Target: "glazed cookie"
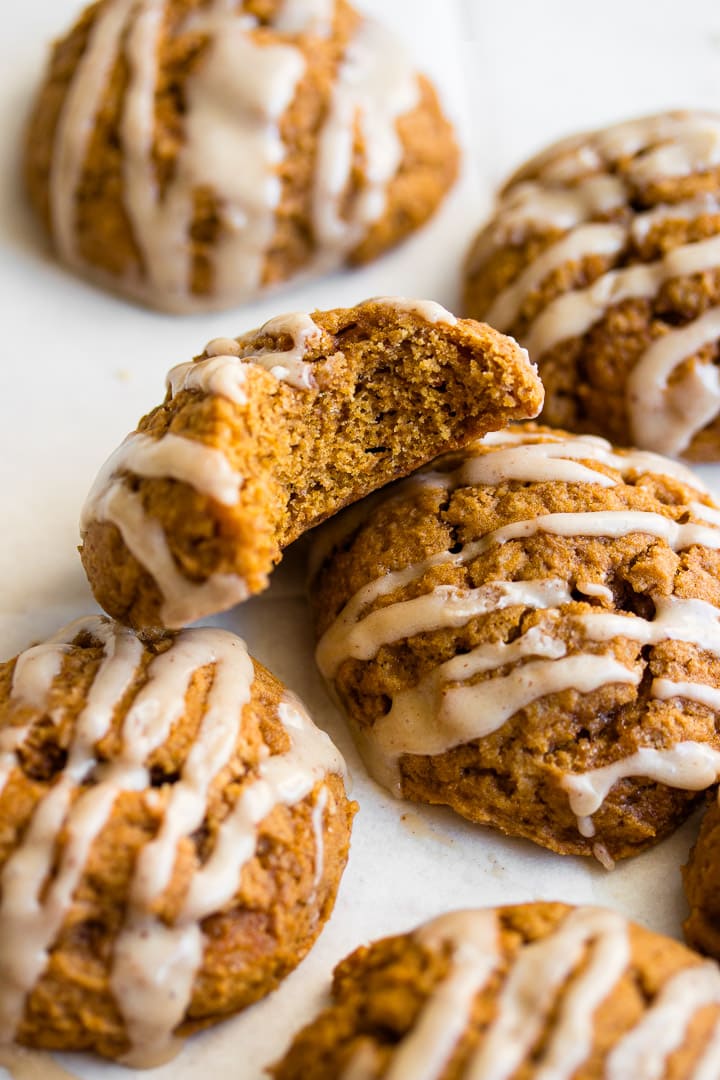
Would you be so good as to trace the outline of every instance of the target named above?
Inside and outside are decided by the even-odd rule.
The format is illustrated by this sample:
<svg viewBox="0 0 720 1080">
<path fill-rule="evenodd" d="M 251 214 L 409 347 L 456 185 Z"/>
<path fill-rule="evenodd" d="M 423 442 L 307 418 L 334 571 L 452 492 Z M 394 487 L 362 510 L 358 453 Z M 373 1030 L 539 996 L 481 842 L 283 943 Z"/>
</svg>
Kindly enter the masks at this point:
<svg viewBox="0 0 720 1080">
<path fill-rule="evenodd" d="M 333 522 L 318 540 L 311 589 L 318 635 L 317 661 L 348 717 L 371 775 L 395 794 L 416 801 L 448 805 L 467 818 L 534 841 L 559 853 L 593 854 L 604 863 L 633 854 L 670 832 L 687 814 L 701 791 L 717 781 L 720 763 L 720 512 L 686 468 L 648 452 L 617 450 L 603 440 L 523 425 L 487 436 L 458 454 L 450 455 L 390 491 L 369 512 Z"/>
<path fill-rule="evenodd" d="M 239 339 L 215 339 L 193 363 L 180 365 L 169 374 L 166 402 L 145 417 L 101 472 L 84 511 L 82 559 L 98 602 L 113 616 L 136 626 L 177 626 L 231 606 L 264 587 L 282 549 L 303 532 L 351 502 L 428 461 L 441 450 L 458 447 L 477 434 L 540 411 L 543 389 L 525 353 L 512 341 L 473 321 L 457 319 L 435 303 L 385 297 L 347 309 L 279 317 Z"/>
<path fill-rule="evenodd" d="M 465 310 L 518 338 L 538 364 L 547 391 L 545 417 L 549 423 L 579 431 L 596 432 L 622 443 L 698 460 L 720 460 L 720 370 L 718 362 L 720 335 L 720 114 L 676 112 L 629 122 L 562 141 L 529 162 L 505 186 L 493 217 L 473 244 L 466 265 Z"/>
<path fill-rule="evenodd" d="M 572 908 L 560 903 L 532 903 L 495 909 L 462 911 L 440 916 L 411 933 L 380 940 L 351 954 L 335 968 L 331 1005 L 299 1033 L 283 1061 L 272 1070 L 275 1080 L 496 1080 L 571 1080 L 714 1080 L 720 1073 L 720 971 L 680 944 L 636 925 L 614 912 L 592 907 Z"/>
<path fill-rule="evenodd" d="M 173 312 L 219 309 L 240 303 L 301 272 L 321 274 L 342 264 L 370 261 L 422 224 L 435 210 L 457 176 L 458 149 L 431 82 L 416 72 L 398 39 L 341 0 L 102 0 L 87 8 L 69 34 L 56 45 L 29 124 L 25 155 L 25 179 L 30 198 L 62 261 L 81 274 L 149 306 Z"/>
<path fill-rule="evenodd" d="M 47 1049 L 89 1050 L 142 1067 L 165 1060 L 180 1047 L 177 1037 L 213 1023 L 266 995 L 307 953 L 331 911 L 347 856 L 353 807 L 345 796 L 343 761 L 328 737 L 315 727 L 299 701 L 248 655 L 243 641 L 226 631 L 207 628 L 139 637 L 102 616 L 78 621 L 0 667 L 0 1042 Z"/>
<path fill-rule="evenodd" d="M 688 864 L 683 869 L 684 885 L 691 913 L 684 924 L 685 937 L 691 946 L 720 960 L 720 860 L 718 856 L 720 849 L 720 806 L 715 794 L 703 819 L 698 839 L 691 853 Z"/>
</svg>

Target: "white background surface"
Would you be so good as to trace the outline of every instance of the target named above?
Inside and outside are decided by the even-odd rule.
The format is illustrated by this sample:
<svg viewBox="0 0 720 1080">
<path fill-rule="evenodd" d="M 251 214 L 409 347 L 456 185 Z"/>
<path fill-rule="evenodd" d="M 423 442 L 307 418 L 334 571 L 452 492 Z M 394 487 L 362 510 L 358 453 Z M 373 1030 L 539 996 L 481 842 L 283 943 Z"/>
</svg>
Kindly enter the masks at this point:
<svg viewBox="0 0 720 1080">
<path fill-rule="evenodd" d="M 285 291 L 262 304 L 209 316 L 174 318 L 145 312 L 71 277 L 51 261 L 20 196 L 17 149 L 26 112 L 52 37 L 64 30 L 82 7 L 80 0 L 1 0 L 5 20 L 0 41 L 0 286 L 2 370 L 0 396 L 0 656 L 8 657 L 71 619 L 95 609 L 76 554 L 78 510 L 98 466 L 144 412 L 162 399 L 164 374 L 172 364 L 189 359 L 213 336 L 233 336 L 282 311 L 332 307 L 387 293 L 433 298 L 457 308 L 459 260 L 499 181 L 518 162 L 555 135 L 677 105 L 720 108 L 720 6 L 699 0 L 607 0 L 599 6 L 564 0 L 358 0 L 356 5 L 394 25 L 440 85 L 465 147 L 465 176 L 435 221 L 403 247 L 368 268 Z M 291 1035 L 319 1006 L 334 962 L 372 937 L 403 930 L 448 908 L 547 898 L 608 904 L 652 927 L 678 937 L 684 910 L 679 872 L 698 824 L 692 820 L 669 841 L 609 873 L 585 860 L 560 857 L 469 825 L 449 813 L 397 802 L 366 778 L 345 730 L 313 667 L 309 618 L 303 596 L 303 551 L 294 550 L 277 573 L 269 592 L 216 621 L 246 636 L 252 652 L 300 694 L 343 750 L 354 775 L 354 796 L 360 804 L 349 863 L 333 917 L 309 957 L 275 994 L 236 1019 L 191 1040 L 176 1063 L 143 1075 L 180 1080 L 208 1077 L 260 1080 L 265 1065 L 280 1057 Z M 73 1055 L 61 1061 L 80 1077 L 121 1080 L 129 1071 Z M 702 472 L 720 493 L 720 466 Z"/>
</svg>

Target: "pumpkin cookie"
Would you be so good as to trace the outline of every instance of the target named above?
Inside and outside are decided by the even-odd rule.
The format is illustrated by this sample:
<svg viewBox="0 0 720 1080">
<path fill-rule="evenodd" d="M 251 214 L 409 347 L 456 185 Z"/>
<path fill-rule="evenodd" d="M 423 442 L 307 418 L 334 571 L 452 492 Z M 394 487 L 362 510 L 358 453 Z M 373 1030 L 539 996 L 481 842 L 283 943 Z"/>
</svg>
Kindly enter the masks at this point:
<svg viewBox="0 0 720 1080">
<path fill-rule="evenodd" d="M 136 626 L 177 626 L 228 607 L 263 588 L 284 546 L 337 510 L 480 433 L 537 413 L 542 403 L 542 387 L 525 353 L 512 341 L 471 320 L 459 320 L 433 302 L 383 298 L 346 309 L 280 317 L 237 339 L 215 339 L 193 363 L 183 364 L 169 374 L 166 402 L 146 416 L 101 472 L 83 514 L 83 561 L 98 602 L 113 616 Z"/>
<path fill-rule="evenodd" d="M 247 0 L 103 0 L 88 7 L 68 34 L 56 45 L 28 127 L 24 174 L 30 198 L 62 261 L 86 277 L 149 306 L 172 312 L 212 310 L 235 305 L 301 273 L 321 274 L 340 265 L 372 260 L 426 221 L 454 181 L 459 163 L 457 146 L 432 84 L 415 70 L 400 42 L 380 25 L 360 15 L 346 0 Z"/>
<path fill-rule="evenodd" d="M 518 338 L 538 364 L 547 393 L 544 417 L 549 424 L 605 435 L 616 441 L 695 460 L 720 461 L 720 113 L 678 112 L 631 121 L 562 141 L 529 162 L 505 186 L 493 217 L 474 242 L 466 264 L 465 311 Z"/>
<path fill-rule="evenodd" d="M 453 1080 L 563 1077 L 578 1080 L 633 1080 L 651 1076 L 657 1080 L 710 1080 L 720 1074 L 720 971 L 678 943 L 634 924 L 615 912 L 592 907 L 572 908 L 560 903 L 531 903 L 494 909 L 461 911 L 441 916 L 410 933 L 387 938 L 357 950 L 336 967 L 332 987 L 332 1003 L 296 1037 L 284 1059 L 271 1071 L 276 1080 L 377 1080 L 406 1077 L 418 1080 Z"/>
<path fill-rule="evenodd" d="M 354 806 L 345 796 L 343 761 L 328 737 L 315 727 L 299 701 L 248 655 L 243 641 L 226 631 L 208 628 L 139 636 L 102 616 L 79 620 L 0 667 L 0 1043 L 59 1050 L 89 1050 L 142 1067 L 164 1061 L 179 1048 L 178 1037 L 213 1023 L 266 995 L 306 955 L 331 911 L 347 855 Z"/>
<path fill-rule="evenodd" d="M 527 838 L 560 853 L 593 854 L 605 863 L 633 854 L 670 832 L 720 774 L 720 512 L 688 469 L 648 452 L 617 450 L 603 440 L 525 425 L 485 437 L 458 454 L 447 456 L 382 496 L 366 513 L 333 522 L 318 542 L 311 591 L 318 636 L 317 661 L 346 712 L 371 775 L 397 795 L 416 801 L 449 805 L 463 816 Z"/>
</svg>

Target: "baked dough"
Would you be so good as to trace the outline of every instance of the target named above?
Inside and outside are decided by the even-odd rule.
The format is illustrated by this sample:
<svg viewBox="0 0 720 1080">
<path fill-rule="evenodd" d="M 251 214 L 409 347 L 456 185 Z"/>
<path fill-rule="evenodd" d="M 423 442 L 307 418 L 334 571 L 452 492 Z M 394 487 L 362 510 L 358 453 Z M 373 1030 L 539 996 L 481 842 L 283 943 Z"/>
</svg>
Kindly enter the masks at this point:
<svg viewBox="0 0 720 1080">
<path fill-rule="evenodd" d="M 330 914 L 346 859 L 354 806 L 345 796 L 343 761 L 328 737 L 316 728 L 298 700 L 248 654 L 243 641 L 227 631 L 209 628 L 139 636 L 105 617 L 95 616 L 77 621 L 0 667 L 0 1043 L 59 1050 L 89 1050 L 143 1068 L 167 1059 L 179 1048 L 179 1036 L 216 1022 L 266 995 L 305 956 Z"/>
<path fill-rule="evenodd" d="M 151 412 L 103 468 L 84 511 L 82 559 L 98 603 L 114 617 L 137 626 L 178 626 L 231 606 L 263 588 L 284 547 L 320 521 L 386 483 L 410 472 L 436 455 L 509 420 L 535 415 L 542 404 L 542 386 L 525 353 L 512 341 L 470 320 L 459 320 L 433 302 L 384 297 L 352 308 L 279 317 L 239 339 L 215 339 L 193 363 L 180 365 L 169 374 L 166 402 Z"/>
<path fill-rule="evenodd" d="M 318 635 L 317 662 L 347 716 L 371 775 L 398 797 L 450 806 L 464 816 L 563 853 L 594 855 L 608 866 L 669 834 L 720 774 L 720 512 L 694 476 L 680 464 L 647 452 L 615 449 L 602 439 L 520 424 L 509 431 L 493 433 L 382 494 L 372 506 L 329 523 L 317 544 L 310 590 Z"/>
<path fill-rule="evenodd" d="M 275 1080 L 500 1080 L 540 1080 L 546 1076 L 566 1080 L 711 1080 L 720 1074 L 720 971 L 678 943 L 627 921 L 617 912 L 590 907 L 572 908 L 560 903 L 531 903 L 485 910 L 460 911 L 440 916 L 411 933 L 387 938 L 355 951 L 335 968 L 331 1004 L 297 1036 L 284 1059 L 272 1071 Z"/>
<path fill-rule="evenodd" d="M 547 392 L 544 419 L 550 424 L 603 435 L 617 442 L 696 460 L 720 461 L 720 113 L 674 112 L 619 124 L 557 143 L 522 167 L 502 190 L 494 215 L 472 245 L 466 265 L 465 312 L 517 337 L 538 365 Z"/>
<path fill-rule="evenodd" d="M 27 129 L 24 175 L 31 202 L 52 239 L 59 258 L 78 273 L 146 305 L 172 312 L 200 311 L 235 306 L 299 274 L 323 274 L 345 263 L 370 261 L 421 225 L 435 210 L 457 176 L 458 149 L 431 82 L 416 72 L 400 40 L 341 0 L 102 0 L 87 8 L 70 32 L 56 44 Z"/>
</svg>

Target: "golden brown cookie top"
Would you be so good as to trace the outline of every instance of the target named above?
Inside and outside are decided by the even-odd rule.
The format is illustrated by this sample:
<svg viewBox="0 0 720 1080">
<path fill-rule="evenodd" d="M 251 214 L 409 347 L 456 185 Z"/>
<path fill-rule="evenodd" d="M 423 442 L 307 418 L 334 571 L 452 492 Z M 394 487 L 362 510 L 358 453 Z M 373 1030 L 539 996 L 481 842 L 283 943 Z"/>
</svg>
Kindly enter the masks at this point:
<svg viewBox="0 0 720 1080">
<path fill-rule="evenodd" d="M 687 468 L 651 453 L 616 449 L 597 437 L 576 437 L 529 424 L 489 435 L 460 453 L 446 456 L 347 517 L 330 524 L 318 540 L 311 591 L 319 639 L 316 660 L 346 707 L 371 774 L 397 794 L 451 804 L 474 820 L 494 821 L 473 775 L 507 777 L 492 799 L 508 802 L 508 816 L 496 823 L 561 851 L 577 851 L 626 854 L 652 839 L 653 827 L 633 838 L 619 830 L 618 818 L 660 822 L 665 810 L 605 804 L 611 791 L 649 787 L 647 780 L 692 792 L 713 784 L 720 771 L 720 748 L 714 728 L 720 701 L 720 512 Z M 420 783 L 418 770 L 427 766 L 435 780 Z"/>
<path fill-rule="evenodd" d="M 434 919 L 412 933 L 385 939 L 355 951 L 336 968 L 332 991 L 333 1003 L 298 1035 L 284 1059 L 272 1070 L 276 1080 L 401 1080 L 451 1080 L 561 1077 L 588 1080 L 626 1080 L 651 1075 L 669 1080 L 714 1077 L 720 1067 L 720 972 L 678 943 L 633 924 L 614 911 L 540 902 L 492 909 L 453 912 Z"/>
<path fill-rule="evenodd" d="M 264 587 L 281 550 L 309 528 L 372 491 L 487 430 L 538 413 L 543 390 L 534 368 L 515 342 L 472 320 L 459 320 L 434 301 L 382 297 L 348 308 L 280 316 L 246 335 L 213 340 L 199 358 L 170 372 L 166 401 L 148 415 L 102 469 L 84 510 L 82 558 L 99 602 L 110 614 L 139 626 L 177 626 L 231 606 Z"/>
<path fill-rule="evenodd" d="M 55 50 L 31 120 L 26 147 L 26 178 L 31 198 L 48 227 L 61 259 L 77 270 L 152 307 L 177 312 L 226 308 L 301 270 L 324 272 L 348 259 L 372 257 L 428 218 L 455 177 L 458 150 L 431 85 L 415 71 L 402 45 L 393 35 L 342 0 L 249 0 L 235 5 L 219 0 L 102 0 L 89 8 Z"/>
<path fill-rule="evenodd" d="M 566 139 L 531 160 L 505 185 L 492 218 L 473 244 L 467 260 L 466 306 L 469 313 L 517 337 L 537 362 L 549 368 L 550 421 L 605 433 L 662 453 L 717 457 L 717 445 L 703 447 L 702 431 L 716 420 L 720 405 L 720 383 L 715 363 L 720 320 L 720 115 L 706 112 L 676 112 L 631 121 Z M 566 368 L 575 375 L 559 376 L 556 402 L 554 367 Z M 603 420 L 602 389 L 606 389 L 608 418 Z"/>
<path fill-rule="evenodd" d="M 141 637 L 103 617 L 90 617 L 70 624 L 46 643 L 31 647 L 0 670 L 0 1042 L 36 1040 L 34 1029 L 48 985 L 59 1001 L 55 1017 L 43 1016 L 49 1044 L 63 1047 L 63 1013 L 73 1014 L 72 996 L 79 993 L 74 971 L 92 972 L 92 993 L 79 1009 L 87 1018 L 87 1030 L 72 1039 L 72 1024 L 65 1016 L 67 1048 L 91 1046 L 115 1057 L 126 1043 L 128 1062 L 155 1063 L 173 1051 L 173 1032 L 204 1009 L 201 986 L 211 934 L 218 950 L 244 903 L 260 911 L 271 893 L 272 872 L 261 860 L 274 832 L 292 847 L 292 809 L 305 802 L 322 807 L 312 816 L 318 834 L 332 774 L 343 775 L 343 761 L 324 732 L 317 730 L 299 702 L 249 656 L 242 640 L 224 630 L 207 628 Z M 322 846 L 312 844 L 309 877 L 317 883 L 323 875 Z M 213 1010 L 223 1012 L 221 995 Z"/>
</svg>

